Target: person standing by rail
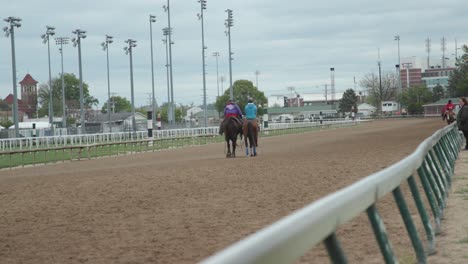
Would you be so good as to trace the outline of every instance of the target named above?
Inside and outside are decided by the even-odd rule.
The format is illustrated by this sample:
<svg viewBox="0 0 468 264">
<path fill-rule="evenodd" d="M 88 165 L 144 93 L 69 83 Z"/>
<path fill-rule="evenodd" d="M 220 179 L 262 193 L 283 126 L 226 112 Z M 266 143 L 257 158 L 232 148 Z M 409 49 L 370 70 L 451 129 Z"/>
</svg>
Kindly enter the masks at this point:
<svg viewBox="0 0 468 264">
<path fill-rule="evenodd" d="M 458 112 L 456 122 L 457 120 L 457 123 L 458 129 L 462 131 L 464 135 L 465 139 L 465 150 L 468 150 L 468 105 L 467 100 L 465 97 L 461 97 L 459 101 L 460 109 Z"/>
</svg>

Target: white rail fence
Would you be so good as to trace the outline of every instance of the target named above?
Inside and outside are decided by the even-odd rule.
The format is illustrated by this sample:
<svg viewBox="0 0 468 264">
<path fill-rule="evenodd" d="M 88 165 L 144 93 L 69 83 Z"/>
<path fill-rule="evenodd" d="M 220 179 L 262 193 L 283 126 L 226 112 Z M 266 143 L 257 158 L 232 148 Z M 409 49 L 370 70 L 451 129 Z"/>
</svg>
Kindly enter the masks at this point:
<svg viewBox="0 0 468 264">
<path fill-rule="evenodd" d="M 36 137 L 31 137 L 4 139 L 0 139 L 0 151 L 7 151 L 16 150 L 46 148 L 64 146 L 76 146 L 103 143 L 120 143 L 126 141 L 147 139 L 147 131 L 137 131 L 136 133 L 132 132 L 107 133 L 97 134 L 71 135 Z M 202 127 L 200 128 L 174 129 L 168 130 L 153 130 L 153 136 L 157 139 L 164 139 L 184 137 L 213 136 L 218 135 L 219 127 Z M 267 131 L 282 129 L 288 129 L 327 126 L 338 126 L 355 124 L 357 121 L 339 119 L 341 120 L 324 120 L 323 124 L 316 122 L 288 123 L 270 123 L 268 128 L 263 129 Z"/>
<path fill-rule="evenodd" d="M 397 163 L 358 182 L 325 197 L 303 208 L 203 261 L 202 264 L 257 263 L 273 264 L 278 263 L 293 263 L 318 243 L 324 242 L 330 257 L 333 263 L 347 263 L 347 259 L 335 233 L 338 226 L 354 218 L 366 210 L 385 263 L 399 263 L 393 252 L 382 220 L 377 210 L 376 202 L 388 193 L 392 192 L 407 230 L 417 257 L 418 263 L 426 263 L 426 255 L 434 253 L 435 236 L 440 230 L 440 222 L 445 206 L 445 202 L 450 186 L 455 163 L 462 141 L 456 127 L 452 124 L 438 131 L 420 144 L 412 154 Z M 408 183 L 420 217 L 429 243 L 425 249 L 422 244 L 403 195 L 399 187 L 406 180 Z M 432 224 L 421 197 L 413 175 L 416 170 L 426 195 L 429 202 L 434 220 Z M 435 233 L 433 228 L 435 224 Z"/>
</svg>

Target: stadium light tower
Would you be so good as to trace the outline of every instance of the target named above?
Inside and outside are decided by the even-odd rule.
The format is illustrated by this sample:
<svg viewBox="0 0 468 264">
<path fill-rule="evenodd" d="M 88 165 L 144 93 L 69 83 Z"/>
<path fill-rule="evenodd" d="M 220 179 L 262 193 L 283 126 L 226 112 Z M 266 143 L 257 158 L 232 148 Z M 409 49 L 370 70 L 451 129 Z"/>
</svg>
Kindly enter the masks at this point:
<svg viewBox="0 0 468 264">
<path fill-rule="evenodd" d="M 106 35 L 106 37 L 105 41 L 101 43 L 101 45 L 104 51 L 106 51 L 107 65 L 107 75 L 108 93 L 107 110 L 108 114 L 109 130 L 111 133 L 112 131 L 111 112 L 111 102 L 110 83 L 109 64 L 109 44 L 113 43 L 113 37 L 109 35 Z"/>
<path fill-rule="evenodd" d="M 170 19 L 170 0 L 167 0 L 167 5 L 163 6 L 164 11 L 167 12 L 168 16 L 168 27 L 166 28 L 169 28 L 168 33 L 168 45 L 169 61 L 170 81 L 170 101 L 169 106 L 171 117 L 169 120 L 172 125 L 175 121 L 175 111 L 174 98 L 173 77 L 172 56 L 172 45 L 174 44 L 172 41 L 172 31 Z"/>
<path fill-rule="evenodd" d="M 153 52 L 153 47 L 152 24 L 156 22 L 156 16 L 151 14 L 149 15 L 150 35 L 151 57 L 151 67 L 152 87 L 152 113 L 153 111 L 152 118 L 152 124 L 153 128 L 154 128 L 156 120 L 156 105 L 155 92 L 154 75 L 154 71 Z"/>
<path fill-rule="evenodd" d="M 5 36 L 8 37 L 11 35 L 11 43 L 12 57 L 13 91 L 14 100 L 13 101 L 13 116 L 15 131 L 15 137 L 19 137 L 18 112 L 18 107 L 16 77 L 16 66 L 15 49 L 14 32 L 14 28 L 17 27 L 17 28 L 21 27 L 21 19 L 16 17 L 9 17 L 3 20 L 9 24 L 3 28 L 4 33 L 5 31 Z"/>
<path fill-rule="evenodd" d="M 53 118 L 54 114 L 53 109 L 53 89 L 51 77 L 51 73 L 50 52 L 50 36 L 56 35 L 54 33 L 55 27 L 50 26 L 46 26 L 46 33 L 40 36 L 43 40 L 43 44 L 47 43 L 48 51 L 48 60 L 49 80 L 49 112 L 48 110 L 49 117 L 49 121 L 51 128 L 52 136 L 54 135 L 54 131 Z"/>
<path fill-rule="evenodd" d="M 80 132 L 81 134 L 86 133 L 85 123 L 84 104 L 83 82 L 82 71 L 81 50 L 81 40 L 85 38 L 86 38 L 86 31 L 80 29 L 76 29 L 71 33 L 76 34 L 76 38 L 72 38 L 73 46 L 78 48 L 79 70 L 80 88 L 79 86 L 80 98 L 80 122 L 81 128 Z"/>
<path fill-rule="evenodd" d="M 226 18 L 225 23 L 226 30 L 225 32 L 228 37 L 229 47 L 229 63 L 230 83 L 230 99 L 233 100 L 234 98 L 233 93 L 232 74 L 232 62 L 233 58 L 232 57 L 233 53 L 231 51 L 231 27 L 233 27 L 233 12 L 231 9 L 227 9 L 226 11 L 228 15 L 227 20 Z"/>
<path fill-rule="evenodd" d="M 61 55 L 61 79 L 62 99 L 62 106 L 63 112 L 62 123 L 62 127 L 65 128 L 67 127 L 67 115 L 66 108 L 65 91 L 64 78 L 63 59 L 63 45 L 65 45 L 69 43 L 69 38 L 67 37 L 57 37 L 59 38 L 55 38 L 56 42 L 56 45 L 60 45 L 59 51 Z"/>
<path fill-rule="evenodd" d="M 206 10 L 206 4 L 207 0 L 198 0 L 199 4 L 200 2 L 201 9 L 200 13 L 197 14 L 198 18 L 201 22 L 202 52 L 202 62 L 203 82 L 203 87 L 204 107 L 204 127 L 208 127 L 207 110 L 207 102 L 206 85 L 206 81 L 205 60 L 205 50 L 208 48 L 205 46 L 204 37 L 204 10 Z"/>
<path fill-rule="evenodd" d="M 136 136 L 136 125 L 135 114 L 134 95 L 134 91 L 133 72 L 133 62 L 132 55 L 133 47 L 134 49 L 137 45 L 136 44 L 136 40 L 130 39 L 129 39 L 124 42 L 128 44 L 129 45 L 124 47 L 124 50 L 127 55 L 129 55 L 130 61 L 130 74 L 131 94 L 131 99 L 132 121 L 132 125 L 135 138 Z"/>
</svg>

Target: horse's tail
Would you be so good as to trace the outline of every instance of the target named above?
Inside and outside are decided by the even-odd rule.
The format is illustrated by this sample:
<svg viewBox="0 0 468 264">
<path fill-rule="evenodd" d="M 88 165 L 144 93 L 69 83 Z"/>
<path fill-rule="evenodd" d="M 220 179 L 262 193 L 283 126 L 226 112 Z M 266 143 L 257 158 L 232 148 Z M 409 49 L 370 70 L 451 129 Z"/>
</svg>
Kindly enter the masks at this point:
<svg viewBox="0 0 468 264">
<path fill-rule="evenodd" d="M 251 145 L 252 147 L 252 145 L 256 147 L 256 143 L 254 138 L 254 134 L 252 122 L 250 121 L 249 120 L 247 125 L 248 131 L 248 137 Z"/>
</svg>

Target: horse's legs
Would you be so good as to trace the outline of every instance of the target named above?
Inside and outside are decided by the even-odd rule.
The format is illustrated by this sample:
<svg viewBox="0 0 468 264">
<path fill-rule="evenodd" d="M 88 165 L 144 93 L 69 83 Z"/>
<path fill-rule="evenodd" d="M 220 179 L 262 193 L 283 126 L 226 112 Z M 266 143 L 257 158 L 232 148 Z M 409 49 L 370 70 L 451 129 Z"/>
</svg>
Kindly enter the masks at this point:
<svg viewBox="0 0 468 264">
<path fill-rule="evenodd" d="M 232 142 L 233 150 L 232 155 L 235 159 L 236 155 L 235 152 L 236 148 L 237 134 L 235 139 L 230 142 Z"/>
<path fill-rule="evenodd" d="M 226 158 L 230 158 L 231 157 L 231 153 L 229 139 L 227 139 L 226 142 L 228 151 L 226 155 Z"/>
</svg>

